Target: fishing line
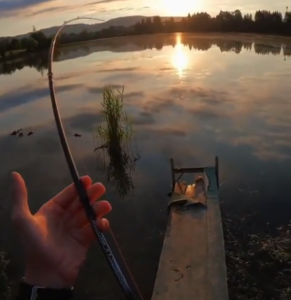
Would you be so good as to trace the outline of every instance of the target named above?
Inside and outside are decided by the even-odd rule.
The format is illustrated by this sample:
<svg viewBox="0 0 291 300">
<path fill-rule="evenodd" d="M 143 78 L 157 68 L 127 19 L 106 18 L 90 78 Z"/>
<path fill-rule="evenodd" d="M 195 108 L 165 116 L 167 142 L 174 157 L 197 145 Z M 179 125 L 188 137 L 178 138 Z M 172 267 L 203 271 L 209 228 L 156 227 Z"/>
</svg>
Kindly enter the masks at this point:
<svg viewBox="0 0 291 300">
<path fill-rule="evenodd" d="M 132 274 L 124 256 L 123 255 L 121 249 L 113 232 L 111 229 L 112 228 L 109 228 L 109 232 L 111 236 L 116 247 L 118 253 L 123 263 L 130 278 L 141 300 L 144 300 L 140 289 L 139 288 Z M 80 160 L 82 165 L 83 171 L 84 169 L 84 174 L 89 174 L 89 172 L 88 172 L 82 156 L 81 155 Z M 95 142 L 95 139 L 93 139 L 93 142 Z"/>
<path fill-rule="evenodd" d="M 48 78 L 52 107 L 59 136 L 62 147 L 69 169 L 72 178 L 78 193 L 81 202 L 84 208 L 93 231 L 107 259 L 109 264 L 126 296 L 130 300 L 137 300 L 137 299 L 123 273 L 103 233 L 97 228 L 96 215 L 91 205 L 86 191 L 81 181 L 69 147 L 59 111 L 55 91 L 53 79 L 53 71 L 52 69 L 56 40 L 62 30 L 68 23 L 81 19 L 88 19 L 102 21 L 100 19 L 88 17 L 78 17 L 65 22 L 58 30 L 51 42 L 48 61 Z"/>
</svg>

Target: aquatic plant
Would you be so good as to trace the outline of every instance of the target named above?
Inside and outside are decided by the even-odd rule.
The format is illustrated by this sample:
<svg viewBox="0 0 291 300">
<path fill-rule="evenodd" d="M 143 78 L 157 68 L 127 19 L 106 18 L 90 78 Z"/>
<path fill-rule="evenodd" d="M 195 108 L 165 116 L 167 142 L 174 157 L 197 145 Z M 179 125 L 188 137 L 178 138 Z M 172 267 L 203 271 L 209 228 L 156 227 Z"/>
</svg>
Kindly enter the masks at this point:
<svg viewBox="0 0 291 300">
<path fill-rule="evenodd" d="M 107 155 L 102 157 L 102 160 L 98 159 L 99 162 L 102 161 L 101 167 L 106 174 L 106 179 L 107 183 L 114 184 L 117 192 L 122 199 L 130 192 L 135 189 L 131 174 L 135 167 L 135 163 L 140 157 L 139 153 L 135 154 L 133 152 L 131 146 L 133 139 L 133 131 L 130 120 L 124 109 L 123 94 L 124 96 L 124 87 L 120 90 L 111 86 L 105 86 L 103 91 L 101 116 L 103 117 L 103 122 L 97 125 L 96 132 L 94 136 L 99 145 L 95 150 L 106 150 Z"/>
</svg>

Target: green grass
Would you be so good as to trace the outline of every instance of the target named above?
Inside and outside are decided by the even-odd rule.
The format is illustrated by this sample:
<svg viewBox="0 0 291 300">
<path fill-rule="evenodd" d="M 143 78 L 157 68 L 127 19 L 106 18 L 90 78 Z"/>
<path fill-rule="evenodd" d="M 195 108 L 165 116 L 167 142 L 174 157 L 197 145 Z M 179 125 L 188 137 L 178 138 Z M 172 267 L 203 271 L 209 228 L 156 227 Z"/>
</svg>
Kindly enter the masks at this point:
<svg viewBox="0 0 291 300">
<path fill-rule="evenodd" d="M 102 161 L 102 168 L 106 175 L 106 182 L 115 186 L 116 190 L 121 198 L 123 198 L 135 188 L 132 179 L 132 172 L 135 167 L 135 163 L 140 157 L 138 153 L 136 155 L 133 153 L 131 145 L 133 141 L 134 133 L 128 116 L 125 111 L 123 99 L 124 89 L 120 90 L 111 86 L 105 86 L 103 92 L 101 106 L 102 106 L 101 115 L 103 120 L 97 127 L 94 137 L 97 141 L 99 146 L 95 150 L 99 151 L 102 150 L 106 150 L 106 155 L 101 157 L 101 160 L 99 154 L 99 162 Z"/>
</svg>

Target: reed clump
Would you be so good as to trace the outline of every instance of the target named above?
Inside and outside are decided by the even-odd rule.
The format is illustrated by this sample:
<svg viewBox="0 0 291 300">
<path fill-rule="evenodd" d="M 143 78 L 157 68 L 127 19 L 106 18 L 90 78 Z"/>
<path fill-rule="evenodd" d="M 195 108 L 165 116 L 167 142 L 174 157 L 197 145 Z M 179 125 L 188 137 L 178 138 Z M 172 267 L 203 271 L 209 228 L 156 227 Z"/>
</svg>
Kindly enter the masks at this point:
<svg viewBox="0 0 291 300">
<path fill-rule="evenodd" d="M 105 156 L 99 157 L 99 163 L 101 160 L 101 166 L 106 175 L 106 182 L 114 185 L 121 198 L 123 198 L 130 192 L 135 189 L 131 174 L 135 167 L 135 162 L 140 158 L 140 154 L 132 152 L 133 132 L 130 120 L 124 108 L 124 88 L 118 89 L 111 86 L 105 86 L 103 92 L 101 105 L 102 105 L 101 115 L 103 119 L 101 123 L 97 125 L 95 136 L 94 136 L 99 146 L 95 148 L 95 151 L 105 150 Z"/>
</svg>

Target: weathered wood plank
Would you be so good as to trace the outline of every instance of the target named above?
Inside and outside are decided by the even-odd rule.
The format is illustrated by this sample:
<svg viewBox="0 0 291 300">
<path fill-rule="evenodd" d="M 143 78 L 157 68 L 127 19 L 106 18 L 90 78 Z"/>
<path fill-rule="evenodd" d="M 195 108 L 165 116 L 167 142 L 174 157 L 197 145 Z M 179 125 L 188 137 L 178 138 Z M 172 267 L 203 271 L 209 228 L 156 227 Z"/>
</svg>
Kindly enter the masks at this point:
<svg viewBox="0 0 291 300">
<path fill-rule="evenodd" d="M 174 173 L 202 173 L 204 172 L 204 168 L 174 168 Z"/>
<path fill-rule="evenodd" d="M 169 220 L 160 259 L 152 300 L 228 300 L 228 295 L 226 281 L 226 276 L 223 239 L 221 226 L 219 202 L 216 181 L 213 181 L 212 173 L 213 169 L 215 177 L 215 168 L 207 168 L 207 178 L 196 182 L 195 186 L 191 188 L 195 192 L 193 198 L 190 193 L 184 195 L 176 193 L 176 185 L 173 195 L 175 201 L 182 203 L 182 206 L 174 205 L 170 206 L 169 216 Z M 207 182 L 208 189 L 204 186 Z M 203 186 L 201 189 L 201 182 Z"/>
<path fill-rule="evenodd" d="M 208 262 L 208 268 L 209 288 L 211 291 L 212 299 L 228 299 L 227 272 L 226 270 L 225 257 L 224 238 L 223 233 L 221 215 L 219 197 L 219 192 L 217 184 L 219 182 L 216 177 L 216 171 L 214 167 L 205 168 L 205 173 L 206 177 L 209 182 L 206 193 L 207 200 L 208 240 L 209 245 Z"/>
</svg>

